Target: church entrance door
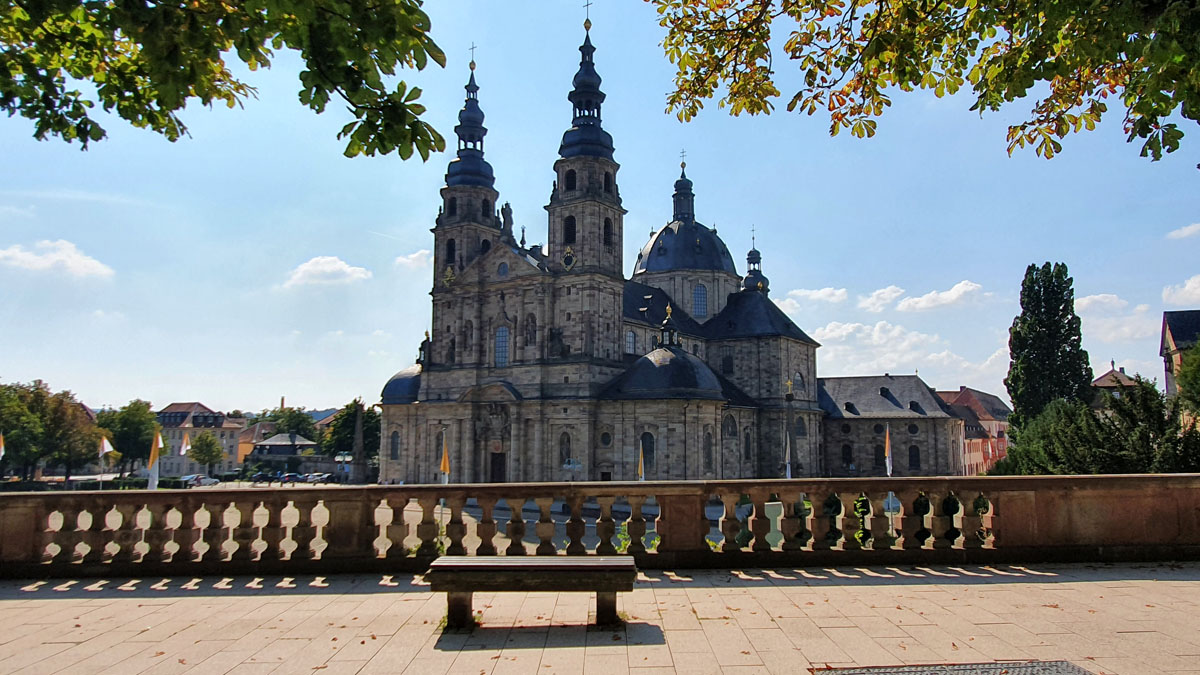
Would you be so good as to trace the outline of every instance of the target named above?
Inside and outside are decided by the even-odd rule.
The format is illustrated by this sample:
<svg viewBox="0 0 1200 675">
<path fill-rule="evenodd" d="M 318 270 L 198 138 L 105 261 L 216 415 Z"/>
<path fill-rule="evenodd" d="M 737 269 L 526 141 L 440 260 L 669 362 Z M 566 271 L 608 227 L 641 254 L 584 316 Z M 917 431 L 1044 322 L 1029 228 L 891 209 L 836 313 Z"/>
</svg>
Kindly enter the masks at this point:
<svg viewBox="0 0 1200 675">
<path fill-rule="evenodd" d="M 506 482 L 507 457 L 507 453 L 491 453 L 490 474 L 490 482 L 497 483 L 501 483 Z"/>
</svg>

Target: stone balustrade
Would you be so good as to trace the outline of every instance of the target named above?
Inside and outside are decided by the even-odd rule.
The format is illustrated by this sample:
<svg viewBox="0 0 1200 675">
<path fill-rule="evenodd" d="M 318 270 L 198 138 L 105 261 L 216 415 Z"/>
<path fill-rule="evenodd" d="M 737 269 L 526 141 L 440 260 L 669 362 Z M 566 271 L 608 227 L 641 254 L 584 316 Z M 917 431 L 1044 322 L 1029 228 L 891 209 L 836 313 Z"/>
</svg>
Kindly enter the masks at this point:
<svg viewBox="0 0 1200 675">
<path fill-rule="evenodd" d="M 343 487 L 308 487 L 0 494 L 0 577 L 256 574 L 421 571 L 438 555 L 633 555 L 645 569 L 1029 562 L 1200 559 L 1200 474 L 1171 475 L 710 481 L 621 483 L 599 482 Z"/>
</svg>

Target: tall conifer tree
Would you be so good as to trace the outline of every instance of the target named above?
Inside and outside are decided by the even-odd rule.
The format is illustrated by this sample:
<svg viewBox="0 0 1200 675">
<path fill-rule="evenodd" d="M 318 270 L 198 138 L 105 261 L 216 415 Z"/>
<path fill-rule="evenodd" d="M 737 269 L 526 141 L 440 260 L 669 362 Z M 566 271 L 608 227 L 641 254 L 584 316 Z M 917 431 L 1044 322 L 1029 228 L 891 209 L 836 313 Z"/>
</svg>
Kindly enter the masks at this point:
<svg viewBox="0 0 1200 675">
<path fill-rule="evenodd" d="M 1010 368 L 1005 383 L 1013 404 L 1013 412 L 1009 422 L 1018 429 L 1036 417 L 1054 400 L 1083 400 L 1089 396 L 1093 375 L 1087 352 L 1081 348 L 1080 320 L 1074 310 L 1073 279 L 1069 276 L 1066 264 L 1047 262 L 1039 268 L 1035 263 L 1028 266 L 1023 282 L 1020 299 L 1022 311 L 1014 320 L 1010 332 Z"/>
</svg>

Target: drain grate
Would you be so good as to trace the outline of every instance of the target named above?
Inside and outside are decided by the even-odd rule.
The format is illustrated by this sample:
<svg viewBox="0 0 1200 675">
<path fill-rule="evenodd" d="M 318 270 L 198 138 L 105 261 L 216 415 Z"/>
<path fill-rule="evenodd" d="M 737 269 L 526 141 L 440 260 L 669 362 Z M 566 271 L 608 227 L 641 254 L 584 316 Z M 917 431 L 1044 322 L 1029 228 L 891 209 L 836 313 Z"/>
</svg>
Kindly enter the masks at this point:
<svg viewBox="0 0 1200 675">
<path fill-rule="evenodd" d="M 1022 661 L 1018 662 L 1002 662 L 967 664 L 935 664 L 927 665 L 813 669 L 811 672 L 817 675 L 1048 675 L 1088 675 L 1088 671 L 1066 661 L 1047 661 L 1031 662 Z"/>
</svg>

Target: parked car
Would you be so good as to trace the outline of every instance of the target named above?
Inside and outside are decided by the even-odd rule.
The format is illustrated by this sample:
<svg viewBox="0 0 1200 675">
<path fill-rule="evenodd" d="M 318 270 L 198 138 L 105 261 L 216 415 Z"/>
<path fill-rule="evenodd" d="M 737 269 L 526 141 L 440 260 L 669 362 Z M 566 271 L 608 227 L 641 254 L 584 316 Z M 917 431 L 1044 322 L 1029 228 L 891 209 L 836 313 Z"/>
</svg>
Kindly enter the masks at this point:
<svg viewBox="0 0 1200 675">
<path fill-rule="evenodd" d="M 279 479 L 283 483 L 296 483 L 304 481 L 299 473 L 286 473 Z"/>
<path fill-rule="evenodd" d="M 209 486 L 219 484 L 220 481 L 203 474 L 192 474 L 180 477 L 180 480 L 188 487 Z"/>
</svg>

